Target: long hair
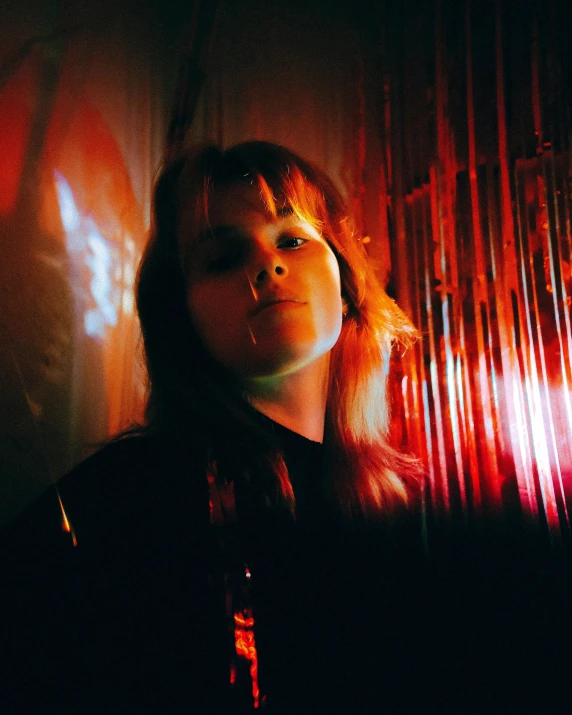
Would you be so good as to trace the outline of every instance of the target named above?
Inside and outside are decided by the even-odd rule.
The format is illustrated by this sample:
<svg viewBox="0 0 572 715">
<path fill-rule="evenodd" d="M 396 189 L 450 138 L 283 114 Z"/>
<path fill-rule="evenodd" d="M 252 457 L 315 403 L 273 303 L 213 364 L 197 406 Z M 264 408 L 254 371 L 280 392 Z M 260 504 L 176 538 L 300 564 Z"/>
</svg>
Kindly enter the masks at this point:
<svg viewBox="0 0 572 715">
<path fill-rule="evenodd" d="M 346 515 L 392 515 L 407 501 L 406 479 L 419 474 L 418 461 L 393 449 L 388 441 L 389 409 L 386 392 L 392 346 L 397 343 L 407 346 L 418 337 L 416 329 L 380 286 L 361 243 L 356 237 L 343 199 L 331 180 L 320 170 L 283 147 L 271 143 L 255 141 L 238 144 L 225 151 L 212 146 L 181 153 L 164 167 L 155 185 L 151 236 L 140 265 L 137 283 L 137 306 L 141 324 L 149 378 L 146 418 L 149 429 L 190 434 L 203 446 L 208 467 L 228 480 L 245 475 L 267 502 L 286 502 L 294 512 L 294 495 L 281 450 L 241 393 L 235 378 L 206 352 L 192 324 L 187 305 L 187 274 L 193 258 L 191 237 L 208 224 L 209 201 L 215 188 L 245 181 L 256 184 L 269 212 L 276 216 L 276 203 L 285 204 L 300 218 L 312 224 L 328 242 L 338 261 L 346 311 L 339 339 L 332 350 L 324 439 L 326 492 Z"/>
</svg>

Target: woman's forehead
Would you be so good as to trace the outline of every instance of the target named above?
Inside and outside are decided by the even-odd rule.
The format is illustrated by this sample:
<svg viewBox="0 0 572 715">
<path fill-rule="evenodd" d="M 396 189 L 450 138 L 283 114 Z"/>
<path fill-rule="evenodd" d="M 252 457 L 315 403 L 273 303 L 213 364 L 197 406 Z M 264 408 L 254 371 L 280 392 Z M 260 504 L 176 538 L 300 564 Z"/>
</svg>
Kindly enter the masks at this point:
<svg viewBox="0 0 572 715">
<path fill-rule="evenodd" d="M 232 224 L 238 222 L 243 218 L 250 218 L 253 214 L 268 221 L 272 221 L 293 214 L 292 210 L 285 199 L 278 199 L 273 196 L 269 202 L 256 184 L 246 183 L 238 183 L 214 188 L 210 193 L 208 201 L 208 214 L 205 218 L 210 226 Z"/>
<path fill-rule="evenodd" d="M 270 193 L 270 197 L 255 182 L 246 181 L 212 187 L 201 197 L 194 201 L 185 202 L 183 198 L 179 219 L 179 228 L 182 240 L 186 241 L 220 226 L 236 226 L 247 225 L 253 222 L 275 223 L 279 221 L 281 225 L 297 225 L 301 222 L 315 227 L 317 223 L 312 216 L 301 215 L 299 210 L 295 210 L 284 194 Z"/>
</svg>

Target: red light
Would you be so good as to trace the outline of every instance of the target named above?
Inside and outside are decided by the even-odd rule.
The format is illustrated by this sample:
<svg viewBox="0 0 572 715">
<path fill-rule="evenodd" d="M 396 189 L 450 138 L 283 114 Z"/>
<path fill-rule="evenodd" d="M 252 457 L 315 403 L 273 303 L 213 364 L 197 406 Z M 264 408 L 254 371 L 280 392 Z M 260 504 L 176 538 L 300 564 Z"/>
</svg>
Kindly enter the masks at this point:
<svg viewBox="0 0 572 715">
<path fill-rule="evenodd" d="M 234 614 L 235 630 L 235 649 L 238 656 L 247 660 L 250 662 L 250 674 L 252 682 L 252 691 L 254 708 L 260 707 L 260 692 L 258 684 L 258 659 L 254 633 L 254 619 L 251 608 L 248 608 Z M 230 674 L 230 683 L 234 684 L 236 677 L 236 667 L 232 663 Z M 247 570 L 247 576 L 250 574 Z"/>
</svg>

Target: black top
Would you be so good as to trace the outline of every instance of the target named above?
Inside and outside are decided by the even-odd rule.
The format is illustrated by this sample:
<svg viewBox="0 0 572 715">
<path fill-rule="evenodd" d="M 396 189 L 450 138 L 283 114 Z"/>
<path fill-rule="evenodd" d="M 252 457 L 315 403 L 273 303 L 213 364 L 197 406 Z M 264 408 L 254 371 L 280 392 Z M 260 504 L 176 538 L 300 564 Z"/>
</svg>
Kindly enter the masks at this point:
<svg viewBox="0 0 572 715">
<path fill-rule="evenodd" d="M 558 649 L 572 635 L 570 595 L 563 567 L 542 549 L 536 535 L 520 530 L 441 531 L 427 555 L 419 514 L 413 512 L 385 526 L 345 525 L 328 510 L 322 493 L 322 447 L 276 424 L 273 428 L 284 450 L 297 501 L 296 519 L 285 507 L 243 513 L 237 496 L 244 554 L 251 572 L 261 684 L 268 713 L 497 712 L 548 712 L 549 703 L 561 705 L 568 694 L 570 658 Z M 1 713 L 144 713 L 240 713 L 249 711 L 248 701 L 229 684 L 228 634 L 223 594 L 211 578 L 208 491 L 204 468 L 192 446 L 145 435 L 109 444 L 60 481 L 58 490 L 78 542 L 61 529 L 61 513 L 55 489 L 42 496 L 6 534 L 7 599 L 2 611 L 9 632 L 3 647 L 5 682 L 0 698 Z"/>
</svg>

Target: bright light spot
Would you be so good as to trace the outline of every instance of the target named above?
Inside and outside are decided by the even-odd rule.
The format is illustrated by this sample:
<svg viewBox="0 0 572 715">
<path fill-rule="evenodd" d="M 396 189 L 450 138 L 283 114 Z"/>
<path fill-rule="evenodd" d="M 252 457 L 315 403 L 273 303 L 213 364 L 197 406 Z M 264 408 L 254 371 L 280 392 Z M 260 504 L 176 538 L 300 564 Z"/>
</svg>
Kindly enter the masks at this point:
<svg viewBox="0 0 572 715">
<path fill-rule="evenodd" d="M 93 337 L 105 337 L 105 325 L 102 314 L 97 310 L 88 310 L 84 316 L 84 326 L 86 334 Z"/>
<path fill-rule="evenodd" d="M 91 254 L 87 254 L 85 260 L 86 264 L 91 270 L 94 275 L 90 284 L 91 292 L 103 317 L 105 323 L 114 326 L 117 322 L 117 313 L 111 301 L 111 292 L 112 286 L 110 277 L 111 259 L 111 255 L 105 241 L 97 231 L 92 231 L 87 240 L 88 245 L 91 250 Z"/>
<path fill-rule="evenodd" d="M 69 254 L 76 260 L 82 260 L 91 273 L 89 290 L 84 286 L 80 293 L 84 308 L 83 322 L 86 334 L 92 337 L 104 338 L 106 326 L 115 326 L 118 321 L 118 308 L 131 315 L 134 310 L 133 288 L 135 280 L 135 242 L 129 237 L 125 237 L 121 250 L 112 242 L 105 240 L 91 216 L 82 215 L 76 204 L 71 188 L 66 180 L 58 171 L 54 171 L 57 195 Z"/>
<path fill-rule="evenodd" d="M 77 209 L 71 189 L 65 178 L 56 169 L 54 172 L 56 180 L 56 188 L 62 221 L 66 233 L 76 232 L 79 229 L 81 217 Z"/>
<path fill-rule="evenodd" d="M 122 300 L 122 307 L 123 311 L 127 314 L 132 314 L 134 309 L 134 299 L 132 290 L 125 289 L 123 293 Z"/>
</svg>

